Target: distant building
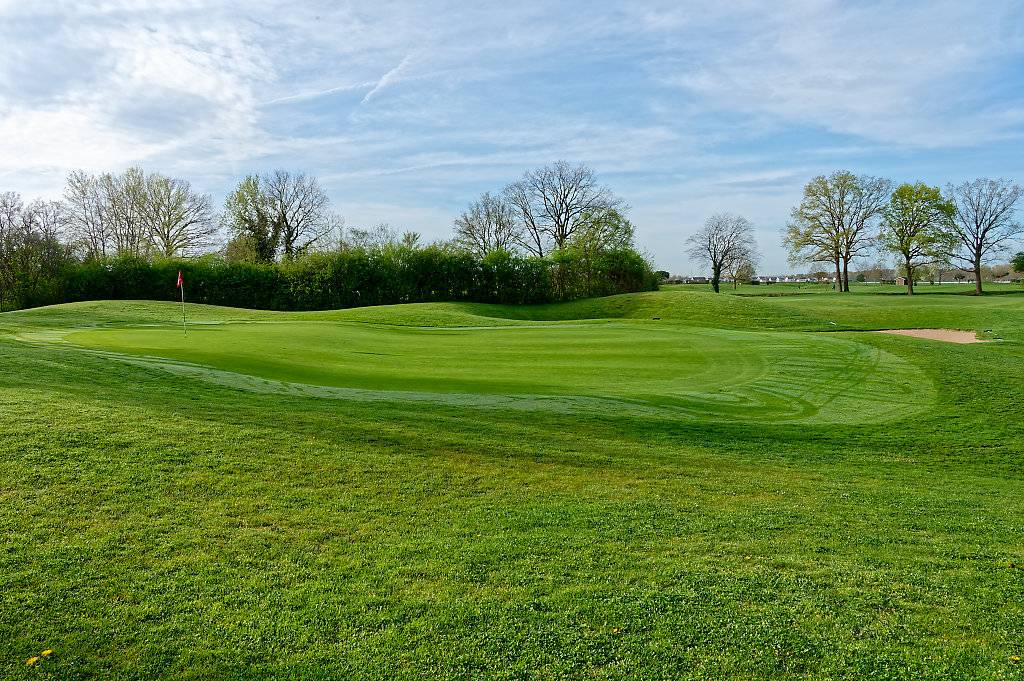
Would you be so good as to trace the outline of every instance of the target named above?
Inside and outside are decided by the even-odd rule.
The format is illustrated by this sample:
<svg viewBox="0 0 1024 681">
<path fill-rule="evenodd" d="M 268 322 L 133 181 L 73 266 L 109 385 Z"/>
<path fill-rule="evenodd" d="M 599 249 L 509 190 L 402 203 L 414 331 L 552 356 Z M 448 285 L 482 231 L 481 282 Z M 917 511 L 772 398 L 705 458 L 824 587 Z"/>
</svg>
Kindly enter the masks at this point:
<svg viewBox="0 0 1024 681">
<path fill-rule="evenodd" d="M 786 283 L 831 283 L 835 278 L 819 278 L 812 275 L 758 275 L 753 279 L 763 284 Z"/>
</svg>

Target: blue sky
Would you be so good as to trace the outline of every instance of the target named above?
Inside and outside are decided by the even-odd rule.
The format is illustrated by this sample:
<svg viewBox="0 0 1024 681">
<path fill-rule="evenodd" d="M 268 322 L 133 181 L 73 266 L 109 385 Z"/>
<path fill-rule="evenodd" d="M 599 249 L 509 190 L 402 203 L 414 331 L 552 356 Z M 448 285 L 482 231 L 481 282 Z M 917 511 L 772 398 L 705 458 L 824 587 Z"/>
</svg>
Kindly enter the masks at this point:
<svg viewBox="0 0 1024 681">
<path fill-rule="evenodd" d="M 444 239 L 459 211 L 482 191 L 498 189 L 527 168 L 560 159 L 587 162 L 630 206 L 640 245 L 664 270 L 698 273 L 682 253 L 684 239 L 712 212 L 743 213 L 757 225 L 764 272 L 789 270 L 778 234 L 807 179 L 839 168 L 937 184 L 978 176 L 1024 177 L 1024 2 L 835 2 L 827 0 L 700 2 L 305 2 L 168 0 L 0 1 L 0 190 L 57 197 L 68 169 L 117 170 L 133 164 L 186 178 L 218 200 L 243 174 L 280 167 L 317 174 L 350 227 L 384 223 Z"/>
</svg>

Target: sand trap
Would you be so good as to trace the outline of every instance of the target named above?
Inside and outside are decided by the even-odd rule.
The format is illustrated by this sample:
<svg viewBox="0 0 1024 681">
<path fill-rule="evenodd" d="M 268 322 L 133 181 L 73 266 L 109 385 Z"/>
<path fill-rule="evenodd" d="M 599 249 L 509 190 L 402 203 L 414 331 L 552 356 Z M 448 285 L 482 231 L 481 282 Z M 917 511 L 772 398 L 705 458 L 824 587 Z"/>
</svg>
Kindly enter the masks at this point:
<svg viewBox="0 0 1024 681">
<path fill-rule="evenodd" d="M 989 341 L 977 338 L 976 332 L 945 329 L 894 329 L 877 331 L 875 333 L 881 333 L 899 335 L 960 344 L 983 343 Z"/>
</svg>

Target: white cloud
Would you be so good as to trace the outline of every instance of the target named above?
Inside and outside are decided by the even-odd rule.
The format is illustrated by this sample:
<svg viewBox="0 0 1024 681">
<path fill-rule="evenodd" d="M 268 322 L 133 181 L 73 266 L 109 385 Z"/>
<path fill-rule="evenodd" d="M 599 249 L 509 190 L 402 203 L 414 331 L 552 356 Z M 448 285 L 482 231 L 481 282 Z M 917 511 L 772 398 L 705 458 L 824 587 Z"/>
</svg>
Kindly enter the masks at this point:
<svg viewBox="0 0 1024 681">
<path fill-rule="evenodd" d="M 657 66 L 666 80 L 701 96 L 708 104 L 727 111 L 767 115 L 786 122 L 810 123 L 829 130 L 893 144 L 938 147 L 974 143 L 1013 134 L 1021 119 L 1003 111 L 985 112 L 986 101 L 991 102 L 993 93 L 981 76 L 996 63 L 1019 64 L 1024 52 L 1020 36 L 1004 35 L 1003 24 L 1021 16 L 1012 4 L 991 3 L 982 8 L 970 3 L 950 2 L 908 3 L 846 3 L 832 0 L 820 2 L 781 2 L 757 11 L 742 7 L 723 25 L 736 27 L 699 38 L 686 64 L 665 62 Z"/>
<path fill-rule="evenodd" d="M 1024 23 L 1019 0 L 990 3 L 984 9 L 952 1 L 847 3 L 836 0 L 741 0 L 721 4 L 654 0 L 597 4 L 410 2 L 252 0 L 245 4 L 206 0 L 57 0 L 48 3 L 0 2 L 0 183 L 27 192 L 59 193 L 68 168 L 117 169 L 134 163 L 185 177 L 218 195 L 242 174 L 283 166 L 319 174 L 353 224 L 392 221 L 442 237 L 455 212 L 482 190 L 498 188 L 530 166 L 561 158 L 588 162 L 633 205 L 642 238 L 654 250 L 675 253 L 676 235 L 719 209 L 738 210 L 775 230 L 805 178 L 836 165 L 873 173 L 878 156 L 923 154 L 987 140 L 1012 141 L 1022 134 L 1024 110 L 1019 89 Z"/>
</svg>

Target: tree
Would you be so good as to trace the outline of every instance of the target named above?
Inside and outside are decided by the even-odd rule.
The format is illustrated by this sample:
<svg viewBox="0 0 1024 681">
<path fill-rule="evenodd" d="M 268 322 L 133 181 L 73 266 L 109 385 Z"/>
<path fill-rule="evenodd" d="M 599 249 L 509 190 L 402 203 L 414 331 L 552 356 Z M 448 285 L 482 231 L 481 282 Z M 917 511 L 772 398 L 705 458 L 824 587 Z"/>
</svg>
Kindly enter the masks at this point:
<svg viewBox="0 0 1024 681">
<path fill-rule="evenodd" d="M 229 263 L 257 263 L 262 262 L 258 254 L 252 238 L 245 234 L 239 234 L 230 237 L 224 246 L 223 251 L 224 260 Z"/>
<path fill-rule="evenodd" d="M 455 243 L 481 258 L 492 252 L 500 250 L 510 251 L 520 242 L 522 229 L 518 221 L 515 207 L 503 196 L 497 196 L 486 191 L 480 198 L 469 206 L 455 221 Z"/>
<path fill-rule="evenodd" d="M 504 191 L 504 198 L 515 209 L 522 233 L 520 244 L 532 254 L 542 257 L 552 250 L 559 250 L 567 245 L 585 215 L 593 215 L 624 207 L 622 202 L 607 188 L 598 184 L 593 170 L 584 164 L 571 165 L 563 160 L 553 164 L 526 172 L 521 179 L 507 186 Z"/>
<path fill-rule="evenodd" d="M 260 262 L 270 262 L 279 256 L 289 260 L 317 245 L 338 226 L 340 218 L 329 210 L 329 199 L 315 178 L 300 173 L 294 174 L 280 169 L 263 176 L 247 176 L 226 199 L 224 218 L 225 225 L 234 237 L 245 235 Z"/>
<path fill-rule="evenodd" d="M 187 181 L 169 178 L 159 174 L 151 174 L 146 178 L 142 206 L 142 213 L 152 247 L 154 251 L 168 257 L 183 255 L 209 245 L 214 229 L 214 223 L 210 197 L 193 190 Z"/>
<path fill-rule="evenodd" d="M 701 230 L 687 239 L 688 248 L 687 253 L 691 258 L 705 262 L 711 269 L 712 276 L 711 281 L 714 292 L 720 292 L 721 274 L 738 261 L 755 262 L 757 251 L 752 224 L 744 217 L 727 213 L 710 216 Z"/>
<path fill-rule="evenodd" d="M 634 248 L 635 227 L 625 216 L 622 211 L 616 208 L 609 209 L 583 214 L 569 242 L 570 245 L 596 252 Z"/>
<path fill-rule="evenodd" d="M 612 208 L 582 215 L 570 239 L 564 247 L 575 252 L 579 256 L 578 261 L 587 291 L 594 291 L 595 279 L 600 276 L 598 272 L 601 256 L 614 251 L 621 251 L 634 248 L 635 227 L 619 210 Z"/>
<path fill-rule="evenodd" d="M 930 285 L 934 285 L 939 274 L 939 266 L 933 261 L 932 261 L 914 267 L 914 275 L 913 279 L 914 283 L 921 281 L 928 281 Z"/>
<path fill-rule="evenodd" d="M 726 268 L 725 272 L 732 281 L 734 290 L 737 290 L 739 282 L 749 283 L 755 275 L 756 268 L 755 267 L 756 263 L 750 258 L 738 258 L 733 260 Z"/>
<path fill-rule="evenodd" d="M 879 246 L 899 257 L 907 282 L 907 295 L 913 295 L 916 268 L 934 263 L 953 246 L 949 237 L 949 228 L 955 209 L 951 202 L 945 199 L 938 188 L 919 182 L 915 184 L 902 184 L 892 193 L 889 204 L 883 212 L 882 228 L 878 237 Z"/>
<path fill-rule="evenodd" d="M 2 192 L 0 196 L 0 310 L 4 310 L 4 301 L 14 298 L 14 254 L 17 246 L 21 224 L 21 217 L 24 205 L 20 195 L 14 192 Z"/>
<path fill-rule="evenodd" d="M 410 230 L 405 230 L 397 242 L 403 247 L 409 249 L 414 249 L 420 247 L 422 240 L 422 235 L 418 232 Z"/>
<path fill-rule="evenodd" d="M 957 185 L 948 185 L 947 190 L 955 208 L 954 219 L 948 224 L 948 236 L 957 246 L 948 253 L 950 257 L 974 271 L 977 295 L 983 292 L 981 271 L 982 265 L 1005 251 L 1011 241 L 1021 233 L 1024 227 L 1014 219 L 1016 206 L 1024 192 L 1024 188 L 1008 180 L 980 178 Z"/>
<path fill-rule="evenodd" d="M 834 267 L 838 291 L 849 291 L 849 265 L 851 260 L 867 251 L 872 244 L 871 228 L 883 210 L 890 188 L 889 180 L 864 175 L 857 176 L 848 171 L 838 171 L 829 176 L 817 176 L 805 186 L 801 203 L 792 211 L 790 223 L 787 227 L 784 242 L 790 253 L 790 263 L 829 263 Z"/>
<path fill-rule="evenodd" d="M 105 224 L 105 230 L 110 236 L 115 254 L 141 256 L 149 251 L 149 240 L 144 218 L 144 205 L 146 198 L 146 181 L 145 174 L 139 167 L 132 167 L 119 174 L 105 173 L 99 176 L 97 181 L 104 208 L 102 214 Z"/>
<path fill-rule="evenodd" d="M 269 202 L 262 190 L 258 176 L 249 175 L 244 178 L 235 189 L 227 196 L 222 220 L 232 236 L 231 242 L 237 241 L 235 251 L 241 258 L 245 254 L 249 254 L 258 262 L 269 263 L 275 259 L 280 239 L 280 235 L 271 219 Z"/>
<path fill-rule="evenodd" d="M 265 197 L 271 223 L 280 240 L 281 253 L 285 259 L 290 260 L 314 246 L 330 232 L 332 227 L 328 198 L 316 179 L 301 173 L 293 174 L 287 171 L 278 170 L 260 179 L 260 187 Z"/>
<path fill-rule="evenodd" d="M 78 248 L 88 260 L 101 259 L 105 258 L 111 245 L 111 236 L 106 215 L 107 205 L 97 177 L 79 170 L 70 173 L 67 177 L 64 196 L 68 214 L 68 224 L 70 235 Z"/>
<path fill-rule="evenodd" d="M 1011 264 L 1015 272 L 1024 272 L 1024 252 L 1018 252 L 1012 257 Z"/>
<path fill-rule="evenodd" d="M 387 223 L 381 223 L 369 229 L 351 228 L 343 241 L 343 249 L 377 251 L 399 242 L 398 232 Z"/>
<path fill-rule="evenodd" d="M 68 214 L 62 202 L 37 200 L 25 205 L 17 193 L 0 193 L 0 308 L 6 300 L 17 307 L 52 301 L 54 295 L 42 296 L 43 285 L 48 282 L 52 289 L 59 273 L 70 257 L 70 249 L 62 242 L 68 222 Z"/>
</svg>

